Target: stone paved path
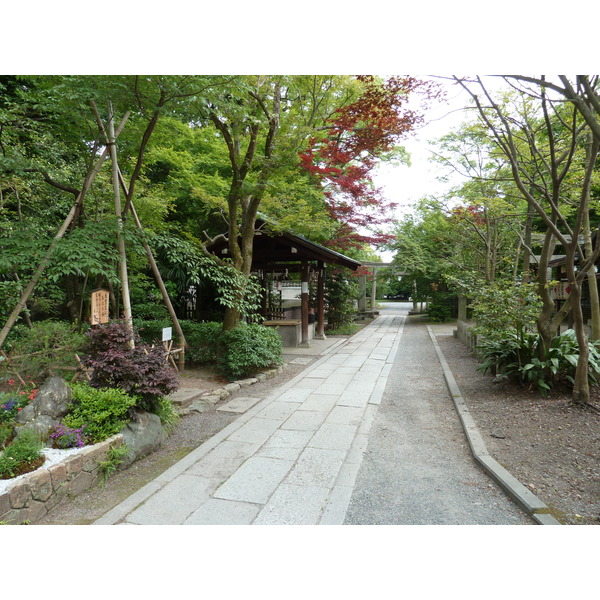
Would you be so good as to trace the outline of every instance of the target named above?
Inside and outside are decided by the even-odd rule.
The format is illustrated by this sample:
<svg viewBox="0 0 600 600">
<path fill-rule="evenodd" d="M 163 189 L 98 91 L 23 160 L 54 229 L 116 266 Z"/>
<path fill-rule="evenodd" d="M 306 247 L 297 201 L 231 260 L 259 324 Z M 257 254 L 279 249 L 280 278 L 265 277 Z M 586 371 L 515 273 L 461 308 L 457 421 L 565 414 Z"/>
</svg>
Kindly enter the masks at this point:
<svg viewBox="0 0 600 600">
<path fill-rule="evenodd" d="M 343 344 L 334 346 L 331 351 L 267 398 L 261 401 L 216 435 L 161 475 L 100 518 L 95 524 L 343 524 L 355 489 L 356 479 L 369 443 L 369 434 L 398 356 L 406 315 L 392 312 L 381 316 Z M 402 353 L 410 353 L 412 348 L 403 346 Z M 439 362 L 430 368 L 439 371 Z M 415 378 L 415 372 L 405 375 Z"/>
</svg>

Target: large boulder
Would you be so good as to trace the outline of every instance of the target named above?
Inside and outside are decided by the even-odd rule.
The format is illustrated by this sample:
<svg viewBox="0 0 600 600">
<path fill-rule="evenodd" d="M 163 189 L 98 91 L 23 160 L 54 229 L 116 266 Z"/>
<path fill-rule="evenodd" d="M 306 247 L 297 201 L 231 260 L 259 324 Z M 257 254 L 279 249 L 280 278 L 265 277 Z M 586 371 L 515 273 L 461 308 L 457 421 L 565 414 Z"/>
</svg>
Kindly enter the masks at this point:
<svg viewBox="0 0 600 600">
<path fill-rule="evenodd" d="M 160 447 L 167 437 L 162 425 L 160 419 L 157 415 L 143 411 L 136 411 L 131 420 L 120 432 L 123 436 L 123 440 L 130 450 L 120 465 L 121 469 L 127 468 L 136 460 L 153 452 Z"/>
<path fill-rule="evenodd" d="M 63 378 L 57 377 L 50 377 L 42 384 L 33 400 L 18 413 L 15 420 L 17 424 L 17 433 L 23 429 L 33 429 L 44 440 L 48 438 L 50 430 L 66 415 L 72 402 L 71 390 Z"/>
</svg>

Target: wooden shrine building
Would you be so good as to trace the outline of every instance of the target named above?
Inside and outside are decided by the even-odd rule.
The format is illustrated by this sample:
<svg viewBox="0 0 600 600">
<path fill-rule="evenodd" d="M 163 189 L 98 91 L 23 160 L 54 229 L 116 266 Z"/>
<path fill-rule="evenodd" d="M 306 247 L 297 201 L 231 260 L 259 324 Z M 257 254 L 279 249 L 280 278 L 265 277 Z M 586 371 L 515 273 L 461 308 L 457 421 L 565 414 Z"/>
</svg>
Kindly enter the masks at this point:
<svg viewBox="0 0 600 600">
<path fill-rule="evenodd" d="M 254 238 L 252 272 L 259 277 L 265 290 L 262 313 L 266 320 L 263 324 L 267 326 L 278 326 L 285 346 L 308 345 L 311 337 L 325 339 L 324 327 L 325 304 L 324 296 L 325 265 L 344 267 L 355 271 L 361 266 L 360 262 L 311 241 L 301 236 L 271 228 L 268 222 L 258 218 Z M 296 318 L 278 306 L 274 306 L 271 300 L 272 290 L 279 288 L 285 280 L 291 279 L 291 274 L 300 273 L 299 280 L 295 283 L 299 288 L 300 303 L 299 312 Z M 228 240 L 224 236 L 207 247 L 210 252 L 221 257 L 226 257 L 228 252 Z M 314 306 L 309 310 L 309 294 L 311 281 L 316 287 Z"/>
</svg>

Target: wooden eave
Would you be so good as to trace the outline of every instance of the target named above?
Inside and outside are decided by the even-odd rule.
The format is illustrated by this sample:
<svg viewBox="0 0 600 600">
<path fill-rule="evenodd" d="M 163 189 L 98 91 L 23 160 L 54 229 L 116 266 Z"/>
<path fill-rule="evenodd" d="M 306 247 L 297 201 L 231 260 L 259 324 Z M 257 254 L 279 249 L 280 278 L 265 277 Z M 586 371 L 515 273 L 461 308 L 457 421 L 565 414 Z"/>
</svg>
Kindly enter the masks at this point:
<svg viewBox="0 0 600 600">
<path fill-rule="evenodd" d="M 253 245 L 253 261 L 252 270 L 264 270 L 275 269 L 279 266 L 286 265 L 292 266 L 296 265 L 300 266 L 302 262 L 315 261 L 348 268 L 355 271 L 360 267 L 361 263 L 342 254 L 329 249 L 305 238 L 285 231 L 281 232 L 270 231 L 265 221 L 258 220 Z M 222 252 L 228 248 L 228 239 L 221 238 L 216 242 L 206 247 L 210 252 L 219 256 L 227 256 Z"/>
</svg>

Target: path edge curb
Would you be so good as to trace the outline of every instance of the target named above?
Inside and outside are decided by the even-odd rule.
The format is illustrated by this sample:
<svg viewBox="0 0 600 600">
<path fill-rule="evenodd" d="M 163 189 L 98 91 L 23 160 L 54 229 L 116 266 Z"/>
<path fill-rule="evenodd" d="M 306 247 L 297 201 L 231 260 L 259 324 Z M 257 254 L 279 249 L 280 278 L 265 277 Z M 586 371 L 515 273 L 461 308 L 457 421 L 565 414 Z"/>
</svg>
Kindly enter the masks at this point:
<svg viewBox="0 0 600 600">
<path fill-rule="evenodd" d="M 549 507 L 511 474 L 490 455 L 470 413 L 465 400 L 460 390 L 430 326 L 426 325 L 429 334 L 439 359 L 447 386 L 460 419 L 472 453 L 475 459 L 486 472 L 502 487 L 509 496 L 539 524 L 544 525 L 562 525 L 549 512 Z"/>
</svg>

